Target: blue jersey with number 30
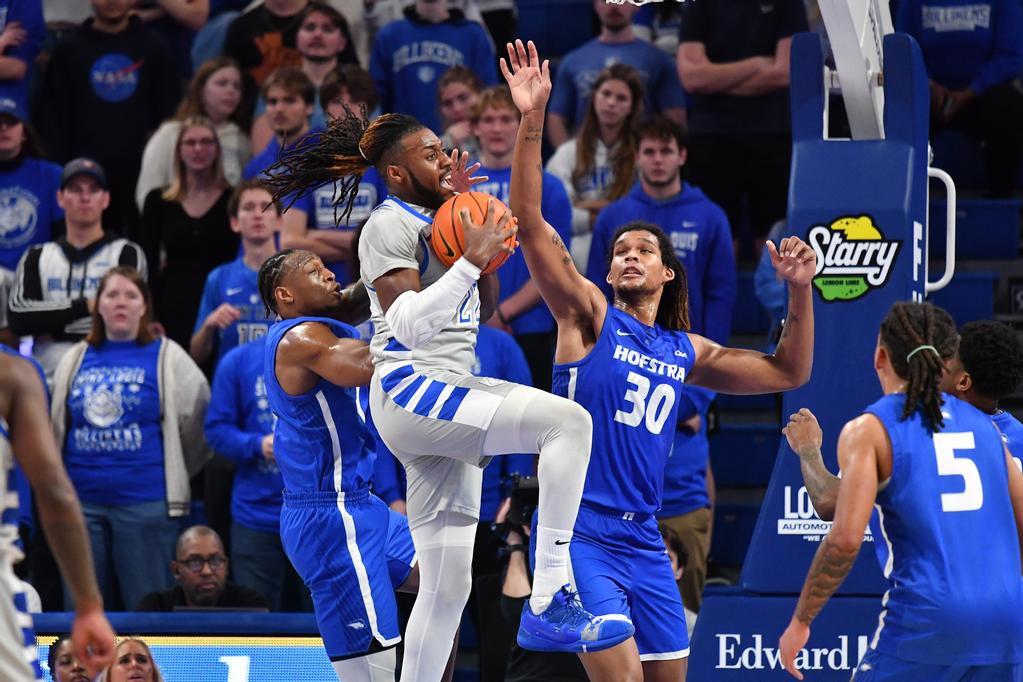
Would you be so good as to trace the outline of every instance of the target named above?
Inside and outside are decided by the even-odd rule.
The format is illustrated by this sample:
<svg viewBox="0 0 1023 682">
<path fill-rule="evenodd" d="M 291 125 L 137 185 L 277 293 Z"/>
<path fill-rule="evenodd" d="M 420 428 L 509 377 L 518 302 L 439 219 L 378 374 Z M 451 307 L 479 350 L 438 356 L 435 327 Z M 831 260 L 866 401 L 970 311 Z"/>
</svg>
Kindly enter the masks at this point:
<svg viewBox="0 0 1023 682">
<path fill-rule="evenodd" d="M 665 465 L 673 444 L 680 393 L 695 360 L 695 352 L 686 332 L 668 330 L 658 325 L 648 327 L 626 313 L 609 306 L 599 338 L 587 356 L 578 362 L 554 365 L 552 388 L 554 393 L 575 401 L 590 413 L 593 423 L 592 447 L 582 501 L 628 512 L 652 513 L 660 507 Z"/>
<path fill-rule="evenodd" d="M 874 541 L 886 543 L 888 552 L 883 571 L 891 586 L 883 598 L 879 629 L 871 645 L 887 654 L 907 660 L 936 665 L 965 666 L 1023 662 L 1023 581 L 1021 577 L 1020 546 L 1009 496 L 1007 463 L 1001 438 L 989 415 L 947 394 L 943 396 L 944 427 L 938 432 L 930 432 L 920 411 L 900 422 L 905 394 L 888 394 L 864 410 L 881 420 L 892 447 L 892 475 L 877 495 L 876 505 L 881 536 Z"/>
</svg>

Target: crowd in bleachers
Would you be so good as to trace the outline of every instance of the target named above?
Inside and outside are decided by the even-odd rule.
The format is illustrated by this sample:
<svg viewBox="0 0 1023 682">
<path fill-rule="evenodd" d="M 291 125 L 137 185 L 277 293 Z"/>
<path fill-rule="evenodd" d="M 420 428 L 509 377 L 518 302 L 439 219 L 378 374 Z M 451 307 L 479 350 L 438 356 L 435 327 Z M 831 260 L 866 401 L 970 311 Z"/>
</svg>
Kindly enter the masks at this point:
<svg viewBox="0 0 1023 682">
<path fill-rule="evenodd" d="M 481 164 L 479 189 L 508 202 L 510 168 L 519 115 L 495 69 L 505 41 L 517 35 L 515 0 L 0 0 L 0 341 L 38 359 L 50 384 L 53 425 L 86 515 L 99 578 L 108 609 L 165 609 L 180 605 L 264 606 L 276 610 L 308 610 L 308 597 L 284 554 L 277 534 L 281 481 L 273 455 L 273 423 L 261 377 L 263 338 L 271 322 L 257 292 L 256 273 L 264 260 L 282 247 L 313 250 L 345 285 L 358 278 L 354 246 L 359 226 L 388 191 L 373 168 L 362 179 L 350 218 L 338 226 L 334 187 L 327 185 L 283 208 L 258 181 L 282 154 L 340 117 L 395 112 L 410 113 Z M 784 229 L 791 149 L 788 92 L 790 38 L 819 24 L 815 3 L 798 0 L 692 0 L 635 6 L 592 0 L 593 39 L 555 54 L 542 211 L 564 240 L 581 272 L 606 290 L 608 241 L 622 223 L 641 218 L 664 228 L 687 271 L 693 331 L 725 343 L 734 329 L 733 308 L 744 295 L 737 269 L 751 270 L 771 229 Z M 961 0 L 902 0 L 892 5 L 897 28 L 916 36 L 931 74 L 932 125 L 964 130 L 984 142 L 987 195 L 1005 197 L 1015 190 L 1023 150 L 1022 9 L 1018 0 L 989 0 L 984 21 L 954 10 Z M 666 473 L 663 522 L 680 569 L 680 592 L 695 615 L 707 572 L 714 494 L 707 437 L 714 394 L 693 389 L 676 427 L 675 454 Z M 501 304 L 479 334 L 477 373 L 550 389 L 555 327 L 519 252 L 500 269 Z M 532 457 L 504 457 L 487 469 L 477 549 L 478 575 L 501 575 L 529 528 L 493 531 L 516 474 L 533 475 Z M 18 570 L 37 588 L 47 611 L 70 607 L 27 504 L 22 523 L 29 557 Z M 403 510 L 403 472 L 392 456 L 378 452 L 375 490 L 393 509 Z M 784 287 L 761 267 L 756 288 L 776 331 L 784 314 Z M 507 584 L 492 582 L 474 597 L 488 604 L 523 594 L 513 570 Z M 215 576 L 216 598 L 196 601 L 189 587 L 201 573 Z M 506 635 L 495 647 L 504 666 L 509 642 Z"/>
</svg>

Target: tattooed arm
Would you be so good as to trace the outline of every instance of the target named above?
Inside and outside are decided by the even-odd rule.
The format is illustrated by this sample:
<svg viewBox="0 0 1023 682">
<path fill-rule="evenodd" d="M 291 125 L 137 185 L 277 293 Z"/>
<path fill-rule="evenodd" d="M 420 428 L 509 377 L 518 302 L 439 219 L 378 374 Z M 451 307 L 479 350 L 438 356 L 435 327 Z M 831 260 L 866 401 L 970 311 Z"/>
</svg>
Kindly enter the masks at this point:
<svg viewBox="0 0 1023 682">
<path fill-rule="evenodd" d="M 833 520 L 840 479 L 829 471 L 824 464 L 821 449 L 823 433 L 815 416 L 808 408 L 803 408 L 790 416 L 788 424 L 782 429 L 790 447 L 799 457 L 801 471 L 805 487 L 819 517 L 827 522 Z"/>
<path fill-rule="evenodd" d="M 515 47 L 508 44 L 508 60 L 501 59 L 502 71 L 509 85 L 513 99 L 522 116 L 514 149 L 509 200 L 511 210 L 518 220 L 520 244 L 532 277 L 547 304 L 560 326 L 567 322 L 585 330 L 583 343 L 596 339 L 593 330 L 597 320 L 601 323 L 607 306 L 606 300 L 599 290 L 577 271 L 562 239 L 543 217 L 541 207 L 543 173 L 541 155 L 545 108 L 551 85 L 547 62 L 540 63 L 535 47 L 529 42 L 528 53 L 520 40 Z"/>
<path fill-rule="evenodd" d="M 813 560 L 793 616 L 780 642 L 782 662 L 786 669 L 798 679 L 803 677 L 795 667 L 795 657 L 809 639 L 811 623 L 848 575 L 858 555 L 878 490 L 878 482 L 890 476 L 892 461 L 891 449 L 884 428 L 875 416 L 866 413 L 846 424 L 839 438 L 838 449 L 839 461 L 843 474 L 840 484 L 833 525 L 829 533 L 822 542 Z"/>
</svg>

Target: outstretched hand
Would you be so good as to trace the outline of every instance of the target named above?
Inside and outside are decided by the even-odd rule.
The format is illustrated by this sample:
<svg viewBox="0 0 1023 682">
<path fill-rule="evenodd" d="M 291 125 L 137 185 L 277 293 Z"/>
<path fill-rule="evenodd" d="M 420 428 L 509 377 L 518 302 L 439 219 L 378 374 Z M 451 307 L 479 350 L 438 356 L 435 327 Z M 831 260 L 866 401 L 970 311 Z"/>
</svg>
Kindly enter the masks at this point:
<svg viewBox="0 0 1023 682">
<path fill-rule="evenodd" d="M 508 60 L 502 57 L 500 61 L 501 70 L 508 84 L 514 103 L 522 115 L 544 110 L 552 89 L 549 68 L 549 60 L 545 60 L 541 63 L 534 43 L 530 40 L 526 46 L 518 38 L 514 44 L 507 43 Z"/>
<path fill-rule="evenodd" d="M 769 240 L 766 244 L 772 264 L 779 278 L 793 285 L 808 286 L 816 273 L 817 262 L 814 250 L 801 239 L 794 236 L 783 238 L 777 247 Z"/>
<path fill-rule="evenodd" d="M 450 157 L 452 162 L 451 175 L 451 182 L 452 188 L 455 192 L 460 193 L 469 192 L 474 185 L 487 181 L 490 176 L 473 176 L 474 173 L 481 168 L 481 163 L 477 162 L 468 166 L 469 156 L 468 152 L 461 152 L 460 154 L 458 149 L 452 149 Z"/>
</svg>

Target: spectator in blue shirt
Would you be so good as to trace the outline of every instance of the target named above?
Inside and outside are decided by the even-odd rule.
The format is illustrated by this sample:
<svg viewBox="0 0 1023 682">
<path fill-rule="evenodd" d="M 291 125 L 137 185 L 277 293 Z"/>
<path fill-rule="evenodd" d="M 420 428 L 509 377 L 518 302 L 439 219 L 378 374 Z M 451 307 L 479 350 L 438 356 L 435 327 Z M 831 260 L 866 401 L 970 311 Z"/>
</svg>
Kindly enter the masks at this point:
<svg viewBox="0 0 1023 682">
<path fill-rule="evenodd" d="M 0 268 L 14 271 L 22 254 L 31 245 L 51 241 L 54 227 L 62 227 L 63 209 L 57 204 L 57 192 L 60 187 L 61 167 L 43 160 L 36 135 L 28 123 L 27 110 L 15 88 L 0 85 Z"/>
<path fill-rule="evenodd" d="M 276 252 L 275 235 L 280 230 L 281 218 L 280 207 L 273 200 L 269 191 L 258 181 L 243 181 L 234 191 L 228 205 L 231 229 L 241 236 L 241 255 L 233 261 L 215 268 L 207 277 L 189 349 L 190 354 L 197 363 L 204 365 L 216 354 L 218 360 L 234 347 L 265 336 L 270 324 L 258 291 L 257 277 L 259 268 L 265 260 Z"/>
<path fill-rule="evenodd" d="M 80 498 L 90 537 L 97 576 L 106 604 L 130 608 L 151 590 L 171 587 L 167 570 L 181 526 L 190 509 L 190 480 L 208 460 L 209 452 L 201 429 L 210 392 L 203 374 L 183 349 L 170 339 L 154 337 L 149 325 L 152 300 L 142 275 L 132 268 L 111 268 L 100 280 L 89 335 L 64 355 L 54 374 L 51 420 L 71 480 Z"/>
<path fill-rule="evenodd" d="M 513 335 L 525 354 L 533 378 L 526 384 L 550 391 L 555 339 L 555 322 L 533 281 L 522 253 L 518 250 L 497 271 L 500 284 L 500 299 L 494 315 L 487 323 Z M 506 86 L 494 86 L 481 93 L 471 118 L 473 134 L 478 138 L 481 150 L 479 175 L 488 176 L 488 180 L 475 186 L 475 190 L 493 195 L 507 205 L 509 197 L 512 158 L 520 115 Z M 551 174 L 544 172 L 542 206 L 546 217 L 567 246 L 571 238 L 571 205 L 562 183 Z"/>
<path fill-rule="evenodd" d="M 630 4 L 613 4 L 600 0 L 593 0 L 593 6 L 601 25 L 601 30 L 598 36 L 565 56 L 558 67 L 552 92 L 547 120 L 548 139 L 555 148 L 567 141 L 584 116 L 594 81 L 602 70 L 614 63 L 624 63 L 639 71 L 644 86 L 646 111 L 662 113 L 681 124 L 686 121 L 685 98 L 674 63 L 664 52 L 637 37 L 633 31 L 632 20 L 639 8 Z"/>
<path fill-rule="evenodd" d="M 919 42 L 930 79 L 932 129 L 951 128 L 962 129 L 985 142 L 988 196 L 1007 197 L 1012 194 L 1023 157 L 1023 94 L 1020 77 L 1023 66 L 1023 8 L 1018 0 L 901 0 L 896 16 L 896 30 L 912 35 Z"/>
<path fill-rule="evenodd" d="M 405 11 L 405 17 L 384 26 L 375 37 L 371 56 L 370 69 L 380 94 L 383 111 L 410 114 L 437 133 L 443 133 L 442 123 L 437 110 L 436 98 L 438 81 L 449 67 L 460 64 L 468 65 L 488 86 L 496 83 L 496 57 L 482 25 L 465 18 L 460 10 L 448 8 L 447 3 L 434 0 L 416 0 L 415 5 Z"/>
<path fill-rule="evenodd" d="M 610 296 L 611 290 L 606 280 L 612 235 L 620 226 L 634 220 L 643 220 L 660 226 L 671 239 L 676 253 L 686 270 L 689 289 L 689 310 L 692 331 L 719 343 L 727 343 L 731 326 L 731 316 L 736 290 L 736 269 L 728 220 L 723 210 L 699 189 L 681 179 L 681 168 L 686 160 L 686 142 L 684 129 L 661 115 L 645 119 L 636 129 L 637 147 L 636 162 L 640 179 L 629 195 L 609 205 L 597 218 L 586 276 Z"/>
</svg>

